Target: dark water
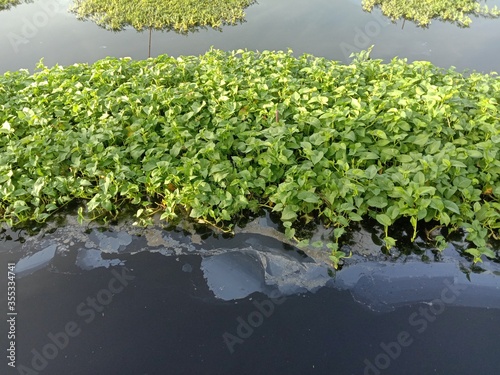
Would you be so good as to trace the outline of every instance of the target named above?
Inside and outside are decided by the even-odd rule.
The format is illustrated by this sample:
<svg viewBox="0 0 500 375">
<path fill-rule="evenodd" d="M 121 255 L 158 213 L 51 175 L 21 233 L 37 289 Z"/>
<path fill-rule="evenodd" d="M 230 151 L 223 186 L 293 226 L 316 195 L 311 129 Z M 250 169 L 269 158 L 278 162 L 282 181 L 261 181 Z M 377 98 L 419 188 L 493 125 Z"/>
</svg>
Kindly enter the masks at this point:
<svg viewBox="0 0 500 375">
<path fill-rule="evenodd" d="M 441 374 L 445 375 L 498 374 L 500 366 L 498 339 L 500 332 L 500 264 L 488 261 L 471 271 L 470 260 L 459 256 L 453 246 L 437 257 L 430 250 L 421 255 L 374 257 L 373 233 L 361 230 L 354 234 L 352 248 L 356 255 L 337 274 L 323 264 L 298 252 L 277 239 L 247 231 L 231 239 L 193 234 L 188 231 L 164 232 L 157 228 L 147 231 L 117 228 L 100 231 L 66 223 L 54 232 L 30 236 L 24 232 L 1 232 L 0 253 L 0 306 L 5 320 L 0 326 L 1 374 L 57 375 L 116 374 L 144 375 L 163 374 Z M 440 66 L 488 72 L 498 70 L 500 58 L 500 20 L 474 19 L 470 30 L 435 21 L 427 31 L 409 24 L 392 24 L 378 13 L 363 13 L 359 1 L 310 0 L 263 0 L 247 9 L 246 22 L 239 26 L 223 28 L 223 32 L 202 30 L 187 37 L 171 33 L 153 32 L 152 56 L 165 53 L 173 55 L 203 53 L 212 46 L 223 49 L 292 50 L 297 54 L 308 53 L 347 62 L 349 53 L 374 44 L 373 57 L 389 60 L 395 56 L 416 60 L 428 60 Z M 25 67 L 31 70 L 42 56 L 46 65 L 91 62 L 107 56 L 129 56 L 138 59 L 147 58 L 148 34 L 128 30 L 117 33 L 105 31 L 91 22 L 81 22 L 65 11 L 69 3 L 39 0 L 0 12 L 0 73 Z M 17 263 L 15 334 L 17 370 L 7 366 L 9 318 L 7 311 L 7 263 Z"/>
<path fill-rule="evenodd" d="M 328 267 L 267 236 L 242 232 L 231 238 L 190 234 L 184 230 L 165 231 L 160 228 L 141 229 L 128 225 L 89 229 L 68 223 L 56 229 L 26 237 L 23 232 L 5 232 L 0 247 L 0 262 L 4 271 L 8 262 L 17 263 L 16 371 L 6 366 L 8 374 L 370 374 L 497 374 L 500 362 L 496 347 L 500 328 L 500 266 L 490 263 L 482 273 L 465 275 L 457 258 L 444 256 L 441 262 L 424 263 L 408 256 L 404 261 L 370 261 L 360 258 L 332 275 Z M 0 343 L 8 348 L 4 322 Z M 7 306 L 6 294 L 1 293 L 0 306 Z M 6 284 L 5 270 L 1 279 Z"/>
<path fill-rule="evenodd" d="M 498 71 L 500 58 L 500 21 L 474 17 L 470 29 L 462 29 L 448 23 L 433 21 L 429 29 L 418 28 L 411 22 L 393 24 L 377 10 L 372 13 L 363 12 L 360 0 L 262 0 L 246 9 L 246 22 L 238 26 L 224 27 L 223 31 L 205 30 L 185 36 L 169 32 L 153 32 L 152 56 L 166 53 L 175 56 L 182 54 L 202 54 L 212 46 L 226 50 L 245 48 L 256 50 L 285 50 L 290 48 L 297 54 L 307 53 L 348 62 L 350 53 L 374 45 L 373 57 L 389 60 L 396 56 L 412 60 L 428 60 L 444 68 L 455 66 L 459 69 L 473 69 L 485 72 Z M 98 27 L 92 22 L 82 22 L 66 11 L 70 4 L 69 0 L 37 0 L 33 3 L 20 5 L 7 11 L 0 12 L 0 73 L 21 68 L 33 69 L 42 56 L 46 65 L 60 64 L 65 65 L 80 62 L 92 62 L 107 56 L 123 57 L 129 56 L 135 59 L 145 59 L 148 53 L 148 32 L 138 33 L 132 29 L 121 32 L 110 32 Z M 500 0 L 487 1 L 488 6 L 500 5 Z"/>
<path fill-rule="evenodd" d="M 18 364 L 33 369 L 33 363 L 44 374 L 104 375 L 109 374 L 228 374 L 377 374 L 441 374 L 446 375 L 497 374 L 500 363 L 498 355 L 499 310 L 446 307 L 442 313 L 435 315 L 423 304 L 405 307 L 388 314 L 374 314 L 353 301 L 348 292 L 324 288 L 314 294 L 294 295 L 273 302 L 260 292 L 238 302 L 217 301 L 204 284 L 199 256 L 165 257 L 158 254 L 143 254 L 127 258 L 127 268 L 100 269 L 66 274 L 44 270 L 19 281 L 18 346 Z M 109 301 L 104 292 L 117 274 L 128 276 L 127 285 Z M 60 348 L 53 350 L 51 337 L 58 337 Z M 268 318 L 257 307 L 266 303 Z M 183 272 L 184 264 L 191 264 L 193 272 Z M 404 347 L 394 343 L 403 338 Z M 49 358 L 42 361 L 37 353 Z"/>
</svg>

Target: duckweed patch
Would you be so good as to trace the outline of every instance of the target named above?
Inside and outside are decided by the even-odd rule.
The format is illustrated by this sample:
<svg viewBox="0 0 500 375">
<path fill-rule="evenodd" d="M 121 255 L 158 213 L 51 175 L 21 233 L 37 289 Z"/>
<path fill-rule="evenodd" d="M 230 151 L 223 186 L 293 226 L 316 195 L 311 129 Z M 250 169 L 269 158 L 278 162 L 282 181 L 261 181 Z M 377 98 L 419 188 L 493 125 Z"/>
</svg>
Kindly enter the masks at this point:
<svg viewBox="0 0 500 375">
<path fill-rule="evenodd" d="M 397 220 L 406 219 L 412 227 L 411 241 L 425 222 L 451 231 L 462 228 L 471 244 L 467 252 L 480 262 L 482 255 L 499 259 L 489 244 L 489 237 L 498 238 L 500 225 L 500 117 L 499 113 L 500 79 L 495 75 L 472 73 L 468 77 L 451 69 L 443 70 L 427 62 L 408 63 L 398 58 L 388 63 L 370 59 L 368 52 L 359 53 L 349 65 L 308 55 L 295 58 L 291 52 L 210 51 L 201 56 L 170 57 L 165 55 L 143 61 L 109 58 L 94 63 L 50 68 L 40 64 L 34 75 L 25 70 L 0 75 L 0 219 L 12 226 L 29 220 L 44 221 L 60 208 L 80 199 L 87 203 L 79 212 L 82 217 L 117 216 L 123 208 L 135 205 L 137 219 L 145 221 L 157 212 L 164 221 L 188 216 L 229 230 L 237 217 L 266 206 L 279 215 L 289 238 L 293 238 L 298 224 L 318 220 L 332 228 L 332 240 L 329 245 L 335 265 L 347 254 L 339 250 L 338 242 L 350 224 L 371 217 L 384 227 L 386 248 L 398 245 L 388 232 Z M 444 238 L 438 238 L 435 247 L 442 250 Z"/>
</svg>

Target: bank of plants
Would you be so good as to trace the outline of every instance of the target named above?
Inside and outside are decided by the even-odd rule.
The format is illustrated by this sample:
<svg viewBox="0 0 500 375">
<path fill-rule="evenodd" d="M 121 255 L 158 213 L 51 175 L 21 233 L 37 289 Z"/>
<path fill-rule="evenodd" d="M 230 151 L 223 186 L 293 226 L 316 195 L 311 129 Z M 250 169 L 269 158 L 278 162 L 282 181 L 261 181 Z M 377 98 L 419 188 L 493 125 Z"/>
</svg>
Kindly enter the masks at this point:
<svg viewBox="0 0 500 375">
<path fill-rule="evenodd" d="M 413 21 L 419 26 L 424 27 L 428 27 L 432 20 L 435 19 L 450 22 L 461 27 L 469 27 L 472 21 L 471 16 L 477 16 L 491 18 L 496 18 L 500 17 L 500 10 L 495 6 L 490 8 L 485 4 L 481 4 L 479 1 L 473 0 L 376 0 L 362 0 L 363 9 L 371 12 L 374 7 L 379 7 L 384 15 L 388 17 L 394 22 L 401 19 Z"/>
<path fill-rule="evenodd" d="M 318 219 L 332 228 L 331 258 L 337 264 L 344 255 L 337 244 L 351 223 L 372 217 L 384 228 L 386 248 L 397 246 L 390 229 L 401 218 L 411 223 L 413 241 L 421 224 L 465 230 L 471 245 L 467 251 L 479 262 L 482 256 L 499 259 L 488 239 L 499 239 L 500 217 L 500 80 L 497 76 L 474 73 L 466 76 L 451 69 L 445 71 L 427 62 L 408 63 L 397 58 L 386 64 L 362 52 L 348 65 L 307 55 L 296 58 L 291 52 L 211 51 L 201 56 L 170 57 L 165 55 L 143 61 L 109 58 L 91 64 L 47 67 L 40 64 L 34 75 L 25 70 L 0 75 L 0 218 L 11 226 L 32 220 L 43 221 L 70 202 L 85 201 L 79 215 L 91 218 L 119 213 L 125 205 L 134 205 L 139 221 L 158 213 L 164 221 L 186 216 L 228 229 L 238 216 L 267 207 L 280 215 L 288 237 L 295 237 L 297 226 Z M 443 237 L 436 246 L 443 249 Z"/>
</svg>

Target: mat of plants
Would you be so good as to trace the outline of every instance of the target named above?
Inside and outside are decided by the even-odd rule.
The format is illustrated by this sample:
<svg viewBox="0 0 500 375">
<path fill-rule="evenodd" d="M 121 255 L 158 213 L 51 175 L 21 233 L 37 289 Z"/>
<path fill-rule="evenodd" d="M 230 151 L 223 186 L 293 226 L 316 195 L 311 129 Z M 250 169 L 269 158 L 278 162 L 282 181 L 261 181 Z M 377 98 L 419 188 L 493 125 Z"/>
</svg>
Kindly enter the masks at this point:
<svg viewBox="0 0 500 375">
<path fill-rule="evenodd" d="M 100 0 L 75 0 L 71 10 L 81 19 L 91 19 L 101 26 L 113 30 L 121 30 L 127 26 L 131 26 L 140 31 L 144 28 L 148 28 L 174 30 L 181 33 L 186 33 L 198 27 L 208 27 L 219 28 L 224 25 L 232 25 L 244 20 L 244 9 L 253 3 L 253 0 L 186 0 L 148 1 L 131 0 L 124 2 L 112 2 Z"/>
<path fill-rule="evenodd" d="M 16 5 L 20 3 L 20 1 L 18 0 L 0 0 L 0 10 L 7 9 L 11 7 L 12 5 Z"/>
<path fill-rule="evenodd" d="M 411 224 L 413 241 L 420 225 L 447 229 L 428 241 L 438 249 L 444 248 L 448 231 L 465 230 L 470 246 L 466 251 L 478 262 L 483 255 L 498 260 L 498 252 L 491 243 L 499 239 L 500 217 L 500 119 L 499 115 L 500 79 L 494 74 L 463 73 L 438 68 L 427 62 L 408 63 L 398 58 L 388 63 L 371 59 L 366 51 L 356 55 L 350 65 L 306 55 L 297 58 L 290 52 L 210 51 L 201 56 L 170 57 L 165 55 L 143 61 L 109 58 L 92 64 L 46 67 L 40 64 L 34 74 L 24 70 L 0 75 L 0 218 L 11 226 L 34 221 L 44 221 L 69 202 L 87 202 L 78 209 L 81 218 L 116 217 L 125 207 L 135 206 L 137 219 L 144 223 L 157 212 L 166 221 L 188 216 L 229 230 L 237 218 L 267 206 L 279 214 L 288 237 L 299 240 L 297 229 L 315 219 L 332 228 L 330 248 L 335 266 L 345 255 L 337 246 L 351 223 L 372 217 L 384 228 L 387 249 L 397 245 L 390 232 L 396 221 L 404 220 Z"/>
<path fill-rule="evenodd" d="M 469 27 L 472 22 L 471 16 L 479 16 L 491 18 L 496 18 L 500 17 L 500 11 L 497 6 L 489 8 L 487 4 L 482 4 L 478 1 L 474 0 L 435 0 L 431 1 L 411 0 L 362 0 L 363 10 L 371 12 L 376 7 L 380 7 L 382 13 L 388 17 L 394 22 L 400 19 L 414 21 L 419 27 L 428 27 L 433 19 L 437 19 L 450 22 L 460 27 Z"/>
</svg>

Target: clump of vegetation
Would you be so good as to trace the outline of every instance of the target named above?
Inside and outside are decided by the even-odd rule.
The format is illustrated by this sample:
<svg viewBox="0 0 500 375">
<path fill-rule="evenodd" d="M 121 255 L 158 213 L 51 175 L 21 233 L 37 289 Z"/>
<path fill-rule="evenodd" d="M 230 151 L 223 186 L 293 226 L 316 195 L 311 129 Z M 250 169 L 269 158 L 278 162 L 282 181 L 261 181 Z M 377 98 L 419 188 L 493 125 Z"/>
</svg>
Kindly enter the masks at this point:
<svg viewBox="0 0 500 375">
<path fill-rule="evenodd" d="M 295 237 L 295 224 L 318 218 L 333 228 L 332 256 L 337 260 L 345 256 L 336 243 L 350 224 L 371 216 L 384 227 L 387 248 L 397 245 L 388 232 L 397 219 L 408 218 L 416 237 L 418 223 L 429 222 L 452 229 L 465 228 L 473 245 L 468 251 L 478 262 L 483 254 L 492 258 L 497 256 L 488 244 L 488 237 L 500 238 L 500 80 L 497 76 L 474 73 L 465 76 L 451 69 L 445 71 L 427 62 L 410 63 L 397 58 L 386 64 L 361 52 L 350 65 L 306 55 L 296 59 L 291 52 L 210 51 L 204 55 L 173 58 L 166 55 L 142 61 L 108 58 L 89 65 L 43 67 L 33 74 L 25 70 L 0 75 L 0 219 L 11 225 L 29 220 L 43 221 L 61 207 L 77 199 L 87 200 L 86 208 L 79 211 L 82 216 L 116 215 L 126 203 L 136 205 L 139 220 L 159 212 L 166 221 L 185 215 L 227 227 L 244 211 L 269 207 L 280 215 L 288 237 Z"/>
<path fill-rule="evenodd" d="M 375 6 L 379 6 L 383 14 L 390 18 L 394 22 L 400 19 L 410 20 L 415 22 L 419 26 L 426 27 L 430 24 L 432 19 L 438 19 L 456 24 L 461 27 L 469 27 L 472 21 L 470 16 L 481 16 L 491 18 L 496 18 L 500 17 L 500 11 L 496 6 L 490 9 L 486 4 L 481 4 L 475 0 L 376 0 L 362 0 L 363 9 L 371 12 Z"/>
<path fill-rule="evenodd" d="M 244 9 L 252 4 L 254 0 L 143 0 L 118 1 L 96 0 L 75 0 L 72 10 L 79 18 L 92 20 L 102 27 L 113 30 L 120 30 L 127 26 L 131 26 L 140 31 L 146 28 L 172 30 L 183 33 L 190 31 L 198 27 L 206 27 L 219 28 L 225 24 L 234 24 L 244 19 Z"/>
<path fill-rule="evenodd" d="M 14 6 L 20 4 L 21 1 L 19 0 L 0 0 L 0 10 L 2 10 L 10 8 L 12 6 Z"/>
</svg>

